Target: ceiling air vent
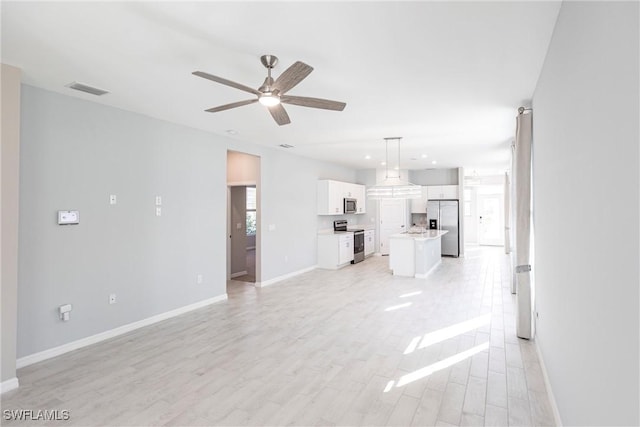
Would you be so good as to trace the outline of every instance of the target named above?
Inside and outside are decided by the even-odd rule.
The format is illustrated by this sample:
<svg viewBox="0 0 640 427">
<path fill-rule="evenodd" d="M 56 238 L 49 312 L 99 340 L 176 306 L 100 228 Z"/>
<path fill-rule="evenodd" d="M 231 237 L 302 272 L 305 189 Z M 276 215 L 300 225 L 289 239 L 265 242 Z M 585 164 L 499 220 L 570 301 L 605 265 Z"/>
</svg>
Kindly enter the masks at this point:
<svg viewBox="0 0 640 427">
<path fill-rule="evenodd" d="M 99 96 L 109 93 L 109 92 L 104 90 L 87 85 L 81 83 L 75 82 L 73 82 L 65 86 L 73 89 L 94 95 Z"/>
<path fill-rule="evenodd" d="M 294 146 L 287 144 L 281 144 L 278 146 L 285 148 L 293 148 Z"/>
</svg>

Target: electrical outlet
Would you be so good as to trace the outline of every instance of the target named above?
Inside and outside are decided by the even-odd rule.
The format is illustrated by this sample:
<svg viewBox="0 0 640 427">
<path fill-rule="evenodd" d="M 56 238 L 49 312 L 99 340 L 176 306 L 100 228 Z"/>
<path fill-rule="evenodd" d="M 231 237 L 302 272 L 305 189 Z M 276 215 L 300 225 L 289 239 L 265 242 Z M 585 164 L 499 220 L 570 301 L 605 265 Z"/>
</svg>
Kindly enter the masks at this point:
<svg viewBox="0 0 640 427">
<path fill-rule="evenodd" d="M 116 294 L 110 294 L 109 297 L 109 304 L 115 304 L 117 302 L 116 299 Z"/>
<path fill-rule="evenodd" d="M 162 204 L 162 197 L 160 196 L 156 196 L 155 199 L 155 205 L 157 206 L 161 206 Z"/>
<path fill-rule="evenodd" d="M 203 284 L 203 276 L 202 274 L 198 274 L 197 277 L 197 284 Z"/>
<path fill-rule="evenodd" d="M 162 208 L 160 207 L 156 207 L 156 216 L 158 216 L 158 217 L 162 215 Z"/>
</svg>

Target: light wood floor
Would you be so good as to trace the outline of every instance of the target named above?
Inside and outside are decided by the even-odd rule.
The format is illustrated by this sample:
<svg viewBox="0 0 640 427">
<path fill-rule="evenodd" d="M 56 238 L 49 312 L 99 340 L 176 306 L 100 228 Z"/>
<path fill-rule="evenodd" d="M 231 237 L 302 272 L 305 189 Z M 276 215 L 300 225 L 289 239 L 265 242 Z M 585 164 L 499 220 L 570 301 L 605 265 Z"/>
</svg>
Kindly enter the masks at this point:
<svg viewBox="0 0 640 427">
<path fill-rule="evenodd" d="M 551 425 L 553 420 L 534 343 L 516 338 L 514 328 L 514 297 L 508 291 L 508 260 L 500 248 L 476 248 L 460 259 L 445 258 L 442 265 L 427 279 L 398 278 L 388 274 L 386 257 L 373 257 L 338 271 L 315 270 L 261 290 L 235 282 L 227 301 L 19 370 L 20 389 L 2 395 L 2 409 L 68 409 L 72 419 L 59 425 L 415 425 Z"/>
</svg>

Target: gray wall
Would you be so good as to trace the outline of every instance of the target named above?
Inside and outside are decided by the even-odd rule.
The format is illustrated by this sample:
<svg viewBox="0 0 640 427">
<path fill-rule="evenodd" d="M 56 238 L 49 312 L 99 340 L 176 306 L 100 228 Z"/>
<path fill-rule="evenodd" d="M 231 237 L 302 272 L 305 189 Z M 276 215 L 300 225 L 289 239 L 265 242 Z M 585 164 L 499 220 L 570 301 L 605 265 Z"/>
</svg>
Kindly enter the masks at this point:
<svg viewBox="0 0 640 427">
<path fill-rule="evenodd" d="M 17 304 L 18 269 L 18 233 L 19 211 L 19 166 L 20 144 L 20 89 L 21 73 L 19 69 L 2 64 L 1 73 L 1 133 L 0 166 L 1 197 L 0 223 L 1 249 L 1 295 L 1 378 L 2 382 L 16 377 L 16 344 L 17 324 L 16 320 Z"/>
<path fill-rule="evenodd" d="M 409 171 L 409 181 L 417 185 L 458 185 L 459 181 L 458 172 L 458 168 L 452 168 L 448 169 L 439 169 L 413 170 Z"/>
<path fill-rule="evenodd" d="M 533 99 L 533 119 L 535 261 L 534 266 L 538 314 L 537 338 L 564 425 L 639 425 L 639 417 L 639 231 L 639 28 L 638 24 L 639 6 L 637 2 L 563 2 L 545 63 Z"/>
<path fill-rule="evenodd" d="M 225 219 L 226 181 L 225 171 L 226 149 L 207 134 L 109 107 L 23 86 L 22 123 L 20 249 L 18 332 L 18 357 L 23 356 L 225 293 Z M 60 226 L 56 224 L 56 210 L 80 210 L 80 225 Z M 56 308 L 65 303 L 74 304 L 70 322 L 59 322 Z M 162 196 L 162 217 L 155 216 L 155 195 Z M 109 205 L 109 194 L 117 194 L 117 205 Z M 108 295 L 117 294 L 117 303 L 109 306 Z M 196 284 L 197 274 L 203 274 L 204 284 Z"/>
<path fill-rule="evenodd" d="M 24 356 L 212 297 L 226 293 L 226 167 L 227 149 L 261 156 L 261 179 L 262 247 L 262 281 L 316 265 L 316 182 L 319 177 L 353 181 L 356 173 L 346 168 L 302 158 L 281 150 L 240 142 L 140 115 L 23 85 L 22 115 L 18 321 L 18 357 Z M 56 211 L 63 209 L 79 210 L 81 223 L 73 226 L 57 226 Z M 56 308 L 66 302 L 74 305 L 70 322 L 58 321 Z M 155 195 L 163 197 L 162 217 L 155 217 Z M 109 293 L 117 293 L 118 304 L 108 305 Z M 118 205 L 109 206 L 109 194 L 118 195 Z M 196 284 L 197 274 L 203 274 L 204 284 Z M 266 228 L 270 223 L 275 227 L 270 232 Z"/>
</svg>

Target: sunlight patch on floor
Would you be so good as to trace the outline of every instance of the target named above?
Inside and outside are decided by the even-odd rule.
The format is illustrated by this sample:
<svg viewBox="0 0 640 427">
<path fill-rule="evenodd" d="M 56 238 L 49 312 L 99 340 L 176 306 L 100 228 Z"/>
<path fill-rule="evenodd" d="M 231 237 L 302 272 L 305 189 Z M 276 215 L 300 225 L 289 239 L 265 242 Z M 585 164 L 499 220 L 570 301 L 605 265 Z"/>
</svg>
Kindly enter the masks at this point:
<svg viewBox="0 0 640 427">
<path fill-rule="evenodd" d="M 410 302 L 407 303 L 401 304 L 389 307 L 384 310 L 387 311 L 391 311 L 407 307 L 413 304 Z"/>
<path fill-rule="evenodd" d="M 418 349 L 422 349 L 434 344 L 438 343 L 486 325 L 490 323 L 491 319 L 491 315 L 490 313 L 463 322 L 428 333 L 421 337 L 415 337 L 407 347 L 405 350 L 404 354 L 409 354 Z M 422 338 L 419 346 L 415 343 Z"/>
<path fill-rule="evenodd" d="M 426 377 L 436 372 L 451 366 L 475 355 L 489 348 L 489 342 L 487 342 L 482 344 L 432 364 L 401 377 L 395 385 L 395 387 L 401 387 Z M 387 392 L 391 390 L 394 386 L 393 381 L 390 381 L 384 391 Z"/>
</svg>

